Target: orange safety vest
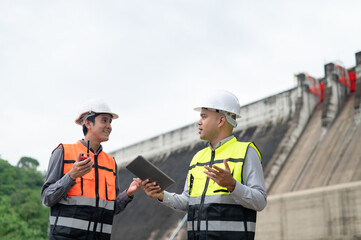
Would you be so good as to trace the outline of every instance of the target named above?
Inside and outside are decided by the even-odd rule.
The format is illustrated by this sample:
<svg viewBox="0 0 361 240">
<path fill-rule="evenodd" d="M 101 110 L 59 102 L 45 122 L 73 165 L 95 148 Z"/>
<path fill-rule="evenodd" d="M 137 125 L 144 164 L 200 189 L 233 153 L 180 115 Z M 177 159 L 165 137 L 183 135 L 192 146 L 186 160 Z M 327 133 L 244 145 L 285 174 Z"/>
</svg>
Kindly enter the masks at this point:
<svg viewBox="0 0 361 240">
<path fill-rule="evenodd" d="M 103 151 L 97 154 L 90 152 L 89 154 L 93 161 L 93 167 L 91 171 L 83 176 L 76 179 L 76 183 L 69 191 L 66 198 L 63 199 L 57 204 L 51 208 L 50 219 L 51 231 L 50 235 L 51 239 L 110 239 L 116 196 L 116 166 L 114 158 Z M 87 149 L 83 143 L 79 141 L 74 144 L 61 144 L 57 147 L 63 147 L 64 152 L 63 171 L 64 175 L 71 170 L 79 153 L 86 154 Z"/>
</svg>

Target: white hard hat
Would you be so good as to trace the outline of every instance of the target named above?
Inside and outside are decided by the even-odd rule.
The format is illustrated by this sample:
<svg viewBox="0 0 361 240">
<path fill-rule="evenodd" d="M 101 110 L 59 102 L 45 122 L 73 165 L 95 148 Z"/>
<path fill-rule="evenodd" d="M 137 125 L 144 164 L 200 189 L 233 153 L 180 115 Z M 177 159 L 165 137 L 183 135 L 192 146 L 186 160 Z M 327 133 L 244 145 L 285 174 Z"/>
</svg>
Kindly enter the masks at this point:
<svg viewBox="0 0 361 240">
<path fill-rule="evenodd" d="M 224 90 L 215 90 L 209 94 L 202 100 L 199 105 L 193 109 L 196 111 L 201 111 L 202 108 L 206 108 L 210 109 L 217 110 L 235 115 L 236 118 L 240 118 L 240 105 L 238 99 L 235 95 L 228 91 Z M 231 115 L 225 114 L 228 122 L 234 127 L 237 125 L 235 119 L 233 119 Z"/>
<path fill-rule="evenodd" d="M 85 120 L 89 117 L 94 115 L 97 113 L 104 113 L 112 115 L 112 119 L 116 119 L 120 117 L 115 113 L 112 112 L 107 104 L 103 102 L 99 101 L 93 101 L 84 106 L 80 112 L 79 116 L 75 121 L 75 123 L 79 125 L 83 125 Z"/>
</svg>

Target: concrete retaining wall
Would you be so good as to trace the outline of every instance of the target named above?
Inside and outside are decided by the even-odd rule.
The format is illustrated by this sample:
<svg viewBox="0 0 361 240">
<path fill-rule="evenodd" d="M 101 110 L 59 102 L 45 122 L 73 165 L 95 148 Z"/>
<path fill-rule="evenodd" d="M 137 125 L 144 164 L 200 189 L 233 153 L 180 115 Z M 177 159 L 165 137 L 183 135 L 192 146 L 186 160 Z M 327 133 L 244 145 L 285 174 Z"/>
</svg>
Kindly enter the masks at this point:
<svg viewBox="0 0 361 240">
<path fill-rule="evenodd" d="M 322 112 L 322 127 L 328 128 L 332 124 L 334 120 L 337 116 L 345 101 L 350 92 L 348 88 L 339 82 L 339 77 L 337 70 L 334 63 L 330 63 L 325 66 L 325 84 L 326 86 L 325 91 L 325 95 Z"/>
<path fill-rule="evenodd" d="M 299 95 L 297 88 L 294 88 L 258 101 L 241 107 L 241 118 L 238 122 L 238 125 L 235 131 L 242 129 L 245 129 L 250 127 L 259 125 L 264 123 L 275 124 L 286 119 L 290 118 L 295 113 L 296 109 L 296 105 L 297 99 Z"/>
<path fill-rule="evenodd" d="M 295 192 L 269 196 L 267 206 L 263 211 L 258 214 L 258 220 L 256 229 L 256 240 L 305 240 L 310 239 L 314 240 L 319 239 L 327 240 L 342 239 L 361 239 L 361 181 Z"/>
<path fill-rule="evenodd" d="M 130 161 L 134 159 L 136 156 L 141 155 L 145 156 L 147 158 L 152 158 L 156 156 L 162 155 L 181 148 L 187 146 L 192 146 L 196 144 L 200 141 L 199 138 L 197 126 L 196 124 L 192 124 L 175 130 L 144 141 L 138 143 L 118 150 L 111 153 L 110 154 L 114 156 L 117 162 L 118 168 L 120 168 Z"/>
<path fill-rule="evenodd" d="M 361 52 L 357 52 L 359 53 L 356 53 L 356 63 L 355 72 L 357 77 L 356 82 L 355 100 L 354 104 L 355 116 L 355 121 L 358 125 L 361 121 Z"/>
<path fill-rule="evenodd" d="M 316 96 L 308 91 L 308 85 L 305 80 L 305 74 L 300 74 L 297 76 L 298 80 L 297 96 L 297 99 L 295 99 L 293 104 L 295 112 L 292 118 L 291 125 L 280 144 L 280 146 L 273 155 L 269 165 L 266 167 L 264 172 L 265 176 L 265 183 L 267 190 L 271 187 L 275 179 L 278 175 L 283 166 L 292 150 L 295 145 L 303 132 L 316 106 L 316 105 L 320 103 L 320 99 Z"/>
<path fill-rule="evenodd" d="M 265 124 L 270 125 L 274 125 L 278 122 L 281 122 L 292 117 L 296 112 L 296 103 L 300 93 L 298 88 L 295 88 L 241 107 L 241 114 L 242 118 L 238 120 L 238 126 L 234 130 L 235 133 L 246 129 L 250 127 Z M 122 148 L 111 153 L 115 158 L 119 167 L 134 159 L 138 155 L 142 155 L 148 158 L 153 158 L 154 156 L 167 154 L 173 151 L 186 146 L 193 146 L 200 142 L 197 126 L 196 122 L 194 123 L 175 130 L 127 147 Z"/>
</svg>

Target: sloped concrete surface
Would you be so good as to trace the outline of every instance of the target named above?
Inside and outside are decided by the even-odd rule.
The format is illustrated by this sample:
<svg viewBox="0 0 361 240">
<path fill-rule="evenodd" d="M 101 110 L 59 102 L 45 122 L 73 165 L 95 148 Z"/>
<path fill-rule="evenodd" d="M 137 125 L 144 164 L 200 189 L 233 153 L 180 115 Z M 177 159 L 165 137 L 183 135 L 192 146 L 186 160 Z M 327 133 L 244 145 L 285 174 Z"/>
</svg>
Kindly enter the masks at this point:
<svg viewBox="0 0 361 240">
<path fill-rule="evenodd" d="M 322 124 L 320 115 L 322 109 L 317 109 L 298 143 L 289 157 L 287 162 L 273 185 L 268 191 L 270 195 L 312 188 L 361 180 L 361 124 L 356 125 L 354 121 L 354 109 L 353 107 L 354 95 L 348 99 L 346 104 L 331 126 L 327 129 L 321 127 Z"/>
<path fill-rule="evenodd" d="M 318 106 L 303 133 L 294 147 L 282 169 L 268 190 L 268 205 L 264 211 L 258 214 L 256 239 L 278 239 L 282 240 L 295 239 L 361 239 L 361 155 L 361 125 L 355 118 L 355 99 L 357 94 L 353 94 L 337 104 L 339 108 L 334 119 L 329 119 L 328 124 L 324 125 L 324 107 Z"/>
</svg>

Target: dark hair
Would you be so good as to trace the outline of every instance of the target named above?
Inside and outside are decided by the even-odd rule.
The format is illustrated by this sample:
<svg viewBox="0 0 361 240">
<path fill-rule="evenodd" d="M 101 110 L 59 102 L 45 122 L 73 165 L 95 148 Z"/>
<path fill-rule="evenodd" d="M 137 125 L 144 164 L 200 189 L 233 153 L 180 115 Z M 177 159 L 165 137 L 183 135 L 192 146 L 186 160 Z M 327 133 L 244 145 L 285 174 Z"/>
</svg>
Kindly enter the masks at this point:
<svg viewBox="0 0 361 240">
<path fill-rule="evenodd" d="M 99 115 L 101 114 L 99 113 L 94 114 L 96 115 L 91 116 L 86 119 L 87 120 L 92 121 L 90 122 L 95 123 L 95 118 Z M 87 127 L 85 126 L 85 122 L 82 126 L 83 130 L 82 128 L 84 135 L 85 137 L 88 131 Z"/>
<path fill-rule="evenodd" d="M 103 113 L 95 113 L 95 115 L 91 116 L 86 119 L 87 120 L 92 121 L 90 122 L 95 123 L 95 119 L 98 115 L 105 114 Z M 82 129 L 83 131 L 85 137 L 88 131 L 87 126 L 86 128 L 85 123 L 81 126 L 84 128 Z M 113 115 L 111 114 L 109 114 L 112 119 L 113 117 Z M 83 121 L 85 122 L 85 120 Z"/>
</svg>

